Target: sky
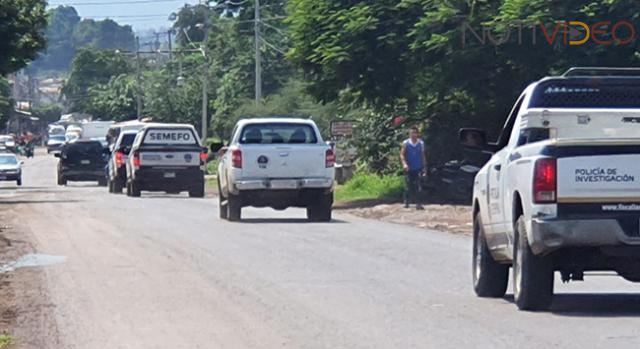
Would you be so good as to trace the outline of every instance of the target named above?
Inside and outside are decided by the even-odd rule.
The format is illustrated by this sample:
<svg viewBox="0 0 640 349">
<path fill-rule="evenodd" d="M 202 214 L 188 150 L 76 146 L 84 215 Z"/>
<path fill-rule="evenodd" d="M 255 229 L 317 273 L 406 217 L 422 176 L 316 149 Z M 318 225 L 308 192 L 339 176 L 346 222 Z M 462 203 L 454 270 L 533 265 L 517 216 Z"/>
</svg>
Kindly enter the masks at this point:
<svg viewBox="0 0 640 349">
<path fill-rule="evenodd" d="M 141 32 L 153 29 L 159 29 L 171 27 L 171 22 L 167 19 L 172 12 L 177 12 L 179 8 L 185 4 L 197 4 L 199 0 L 49 0 L 49 7 L 56 7 L 60 5 L 73 6 L 82 18 L 90 18 L 98 20 L 108 18 L 112 19 L 120 24 L 128 24 L 132 26 L 134 31 Z"/>
</svg>

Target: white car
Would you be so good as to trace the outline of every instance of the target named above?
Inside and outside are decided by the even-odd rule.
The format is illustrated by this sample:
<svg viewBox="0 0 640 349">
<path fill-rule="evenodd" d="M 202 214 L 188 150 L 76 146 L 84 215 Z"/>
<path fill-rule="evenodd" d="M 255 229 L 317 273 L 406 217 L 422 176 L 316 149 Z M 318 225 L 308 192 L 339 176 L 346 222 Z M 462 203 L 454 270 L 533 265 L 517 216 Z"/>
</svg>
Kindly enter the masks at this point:
<svg viewBox="0 0 640 349">
<path fill-rule="evenodd" d="M 218 174 L 220 209 L 220 217 L 234 221 L 240 220 L 242 207 L 248 206 L 261 207 L 270 207 L 282 211 L 288 207 L 306 207 L 308 219 L 312 221 L 331 221 L 335 170 L 335 156 L 332 148 L 324 142 L 316 125 L 312 120 L 285 118 L 241 119 L 235 127 L 229 144 L 219 163 Z M 219 146 L 212 145 L 212 151 L 216 152 Z"/>
<path fill-rule="evenodd" d="M 546 309 L 552 302 L 555 271 L 560 271 L 563 281 L 582 280 L 586 271 L 614 271 L 627 280 L 640 283 L 640 77 L 637 70 L 606 68 L 573 68 L 563 75 L 543 79 L 529 86 L 517 100 L 496 143 L 487 143 L 485 131 L 465 128 L 459 133 L 464 146 L 494 154 L 475 178 L 473 200 L 474 223 L 473 280 L 476 294 L 481 297 L 504 297 L 508 282 L 509 266 L 513 268 L 514 299 L 517 306 L 524 310 Z"/>
</svg>

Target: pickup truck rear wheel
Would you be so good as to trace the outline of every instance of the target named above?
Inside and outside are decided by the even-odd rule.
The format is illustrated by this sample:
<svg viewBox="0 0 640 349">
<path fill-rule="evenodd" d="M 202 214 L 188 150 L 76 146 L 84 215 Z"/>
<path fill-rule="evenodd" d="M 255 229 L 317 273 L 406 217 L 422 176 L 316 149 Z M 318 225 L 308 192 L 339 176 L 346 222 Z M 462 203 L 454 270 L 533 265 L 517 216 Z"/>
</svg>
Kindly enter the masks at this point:
<svg viewBox="0 0 640 349">
<path fill-rule="evenodd" d="M 141 195 L 141 191 L 139 187 L 135 182 L 136 181 L 131 181 L 129 184 L 130 189 L 129 192 L 130 196 L 133 197 L 140 197 Z"/>
<path fill-rule="evenodd" d="M 203 198 L 205 195 L 205 189 L 203 184 L 202 186 L 195 189 L 190 190 L 189 193 L 189 197 L 198 198 Z"/>
<path fill-rule="evenodd" d="M 327 222 L 331 221 L 332 217 L 333 194 L 331 193 L 329 194 L 325 194 L 319 195 L 318 201 L 311 202 L 307 208 L 307 217 L 309 221 L 316 222 Z"/>
<path fill-rule="evenodd" d="M 476 295 L 480 297 L 487 297 L 498 298 L 504 296 L 508 285 L 509 273 L 509 265 L 501 264 L 494 260 L 487 245 L 481 219 L 480 212 L 475 215 L 473 230 L 473 261 L 472 265 L 473 277 L 473 285 Z"/>
<path fill-rule="evenodd" d="M 122 183 L 118 180 L 114 181 L 111 181 L 112 185 L 112 192 L 117 194 L 121 194 L 123 189 L 123 187 Z"/>
<path fill-rule="evenodd" d="M 65 177 L 63 175 L 59 174 L 58 175 L 57 180 L 57 184 L 61 186 L 66 185 L 67 185 L 67 181 Z"/>
<path fill-rule="evenodd" d="M 228 212 L 227 215 L 229 221 L 240 221 L 241 217 L 242 205 L 240 197 L 239 197 L 230 193 L 228 194 L 227 203 Z"/>
<path fill-rule="evenodd" d="M 520 310 L 545 310 L 549 308 L 553 297 L 554 275 L 552 260 L 546 256 L 539 256 L 534 254 L 531 249 L 528 242 L 525 221 L 523 216 L 520 216 L 516 223 L 514 247 L 513 275 L 514 293 L 514 299 L 516 304 Z"/>
</svg>

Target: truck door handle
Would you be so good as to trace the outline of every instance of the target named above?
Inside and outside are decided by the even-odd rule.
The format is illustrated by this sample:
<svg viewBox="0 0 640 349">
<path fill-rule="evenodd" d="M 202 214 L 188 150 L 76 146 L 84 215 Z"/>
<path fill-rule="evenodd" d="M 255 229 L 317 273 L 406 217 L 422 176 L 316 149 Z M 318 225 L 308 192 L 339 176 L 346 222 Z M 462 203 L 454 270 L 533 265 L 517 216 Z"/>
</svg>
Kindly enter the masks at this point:
<svg viewBox="0 0 640 349">
<path fill-rule="evenodd" d="M 501 164 L 497 164 L 493 166 L 494 170 L 499 171 L 501 170 Z"/>
</svg>

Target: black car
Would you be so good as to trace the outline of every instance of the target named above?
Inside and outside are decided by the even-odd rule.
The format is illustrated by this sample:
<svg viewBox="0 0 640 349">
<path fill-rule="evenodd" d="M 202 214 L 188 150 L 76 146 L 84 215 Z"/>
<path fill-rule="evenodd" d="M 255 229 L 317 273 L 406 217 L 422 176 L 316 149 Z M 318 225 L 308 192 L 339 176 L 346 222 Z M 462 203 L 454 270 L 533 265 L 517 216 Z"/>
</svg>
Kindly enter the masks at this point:
<svg viewBox="0 0 640 349">
<path fill-rule="evenodd" d="M 88 140 L 78 140 L 71 143 L 65 144 L 61 149 L 60 153 L 54 155 L 60 158 L 58 166 L 58 185 L 66 185 L 68 181 L 97 181 L 100 186 L 107 186 L 107 179 L 105 175 L 105 167 L 107 163 L 108 149 L 103 148 L 102 144 L 98 141 Z"/>
</svg>

